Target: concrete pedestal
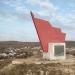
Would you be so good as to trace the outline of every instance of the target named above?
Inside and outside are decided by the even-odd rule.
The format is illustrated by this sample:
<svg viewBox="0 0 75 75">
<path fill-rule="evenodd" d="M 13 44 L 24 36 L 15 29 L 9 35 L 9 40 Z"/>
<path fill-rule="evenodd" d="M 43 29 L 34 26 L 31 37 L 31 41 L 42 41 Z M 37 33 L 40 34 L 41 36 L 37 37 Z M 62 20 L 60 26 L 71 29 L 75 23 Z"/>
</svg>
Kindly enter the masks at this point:
<svg viewBox="0 0 75 75">
<path fill-rule="evenodd" d="M 44 59 L 53 60 L 58 60 L 56 59 L 61 60 L 62 60 L 66 58 L 66 48 L 65 43 L 49 43 L 48 46 L 48 52 L 43 52 L 43 57 Z"/>
</svg>

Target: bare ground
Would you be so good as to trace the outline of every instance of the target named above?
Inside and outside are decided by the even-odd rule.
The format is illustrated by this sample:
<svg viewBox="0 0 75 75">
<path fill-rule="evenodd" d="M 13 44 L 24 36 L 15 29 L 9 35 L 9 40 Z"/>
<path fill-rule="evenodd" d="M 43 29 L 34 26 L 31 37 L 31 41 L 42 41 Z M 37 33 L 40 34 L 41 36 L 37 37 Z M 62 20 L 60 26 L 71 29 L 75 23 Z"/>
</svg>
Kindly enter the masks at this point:
<svg viewBox="0 0 75 75">
<path fill-rule="evenodd" d="M 12 60 L 12 62 L 0 69 L 0 75 L 75 75 L 75 59 L 74 58 L 72 59 L 68 59 L 60 61 L 61 60 L 50 61 L 37 58 L 33 57 L 25 59 L 16 59 Z"/>
</svg>

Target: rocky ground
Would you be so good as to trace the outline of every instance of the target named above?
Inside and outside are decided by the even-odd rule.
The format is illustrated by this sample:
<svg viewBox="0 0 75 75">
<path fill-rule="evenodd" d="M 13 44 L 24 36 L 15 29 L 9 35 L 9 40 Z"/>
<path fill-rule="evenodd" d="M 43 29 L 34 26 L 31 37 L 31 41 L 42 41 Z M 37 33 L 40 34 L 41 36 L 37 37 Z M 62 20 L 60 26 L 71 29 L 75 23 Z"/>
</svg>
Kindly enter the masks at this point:
<svg viewBox="0 0 75 75">
<path fill-rule="evenodd" d="M 70 59 L 59 61 L 55 60 L 57 61 L 52 61 L 42 60 L 38 58 L 36 58 L 30 57 L 32 58 L 22 59 L 15 59 L 9 62 L 6 62 L 6 65 L 2 67 L 0 66 L 1 67 L 0 70 L 0 75 L 75 75 L 75 59 Z"/>
<path fill-rule="evenodd" d="M 7 45 L 7 47 L 1 46 L 2 44 L 0 46 L 0 75 L 75 75 L 75 49 L 74 45 L 72 48 L 70 43 L 69 45 L 70 46 L 66 48 L 66 55 L 67 53 L 66 58 L 66 60 L 63 60 L 59 61 L 61 60 L 57 60 L 51 61 L 42 59 L 42 51 L 39 45 L 31 46 L 22 44 L 24 45 L 20 47 L 21 46 L 17 47 L 13 46 L 13 48 L 10 44 L 11 43 L 7 43 L 10 45 Z"/>
</svg>

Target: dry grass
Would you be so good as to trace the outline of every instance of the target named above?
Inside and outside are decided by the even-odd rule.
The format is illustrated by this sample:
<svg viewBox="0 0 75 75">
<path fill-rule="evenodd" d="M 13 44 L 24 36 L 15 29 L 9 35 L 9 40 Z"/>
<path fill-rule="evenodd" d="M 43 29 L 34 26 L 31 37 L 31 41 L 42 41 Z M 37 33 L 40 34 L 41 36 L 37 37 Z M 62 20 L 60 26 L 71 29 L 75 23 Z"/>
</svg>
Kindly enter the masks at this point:
<svg viewBox="0 0 75 75">
<path fill-rule="evenodd" d="M 72 60 L 72 59 L 64 61 L 42 61 L 42 64 L 41 61 L 40 62 L 39 60 L 40 64 L 32 63 L 28 64 L 27 62 L 29 59 L 26 61 L 25 59 L 26 63 L 25 62 L 20 64 L 14 64 L 10 63 L 2 68 L 0 70 L 0 75 L 75 75 L 75 59 Z M 22 62 L 22 59 L 21 60 Z"/>
<path fill-rule="evenodd" d="M 75 66 L 74 65 L 70 65 L 73 67 L 71 69 L 69 65 L 66 65 L 62 66 L 61 64 L 57 63 L 58 64 L 53 63 L 51 64 L 37 64 L 39 65 L 35 64 L 30 64 L 26 65 L 28 64 L 23 64 L 15 65 L 14 68 L 12 68 L 6 71 L 6 70 L 0 73 L 0 75 L 32 75 L 30 74 L 35 75 L 75 75 L 74 69 L 75 71 Z M 13 65 L 12 64 L 12 66 L 13 66 Z"/>
<path fill-rule="evenodd" d="M 10 63 L 11 63 L 11 59 L 7 59 L 3 60 L 0 60 L 0 69 L 2 69 L 2 68 Z"/>
</svg>

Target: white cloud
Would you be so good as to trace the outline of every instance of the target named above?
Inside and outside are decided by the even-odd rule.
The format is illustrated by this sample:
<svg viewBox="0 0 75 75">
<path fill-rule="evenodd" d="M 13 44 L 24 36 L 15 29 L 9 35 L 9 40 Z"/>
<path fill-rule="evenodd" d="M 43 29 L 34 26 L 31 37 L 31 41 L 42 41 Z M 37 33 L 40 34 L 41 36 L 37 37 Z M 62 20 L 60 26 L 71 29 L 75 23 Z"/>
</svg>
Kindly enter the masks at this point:
<svg viewBox="0 0 75 75">
<path fill-rule="evenodd" d="M 29 21 L 30 17 L 29 9 L 25 8 L 25 6 L 23 6 L 23 3 L 20 3 L 23 1 L 28 4 L 32 6 L 31 8 L 30 6 L 30 9 L 34 12 L 37 17 L 41 16 L 45 16 L 47 18 L 45 19 L 52 20 L 50 19 L 58 21 L 61 26 L 59 27 L 63 28 L 62 27 L 67 30 L 67 34 L 69 30 L 70 32 L 72 29 L 75 33 L 75 9 L 74 11 L 75 5 L 71 3 L 74 3 L 74 0 L 68 0 L 71 2 L 69 6 L 73 9 L 71 11 L 69 7 L 68 8 L 69 12 L 66 10 L 64 10 L 68 12 L 64 13 L 60 11 L 59 12 L 59 8 L 60 8 L 62 7 L 58 7 L 54 5 L 51 1 L 52 0 L 3 0 L 1 1 L 5 2 L 5 4 L 12 6 L 10 7 L 15 7 L 16 13 L 17 11 L 17 15 L 13 14 L 15 15 L 11 15 L 11 17 L 15 19 L 20 19 L 28 21 L 27 20 Z M 39 12 L 38 10 L 36 10 L 36 6 L 40 7 L 39 8 Z M 22 14 L 18 14 L 20 12 L 22 12 Z M 32 7 L 35 8 L 35 9 L 32 9 Z M 65 0 L 64 1 L 65 3 Z M 23 13 L 24 12 L 26 13 Z"/>
<path fill-rule="evenodd" d="M 61 16 L 60 20 L 61 20 L 64 27 L 66 26 L 71 28 L 74 29 L 75 29 L 75 14 L 73 13 L 67 13 L 66 15 L 62 16 Z"/>
<path fill-rule="evenodd" d="M 66 32 L 69 36 L 71 36 L 70 38 L 74 38 L 74 35 L 72 35 L 72 34 L 75 34 L 71 32 L 73 30 L 73 32 L 75 32 L 75 10 L 74 9 L 73 10 L 70 10 L 71 8 L 69 9 L 70 10 L 69 12 L 66 10 L 65 11 L 67 11 L 66 13 L 63 13 L 63 12 L 59 11 L 59 9 L 61 8 L 56 6 L 50 0 L 27 0 L 28 3 L 35 7 L 37 5 L 37 6 L 40 6 L 40 8 L 39 8 L 40 10 L 35 12 L 38 13 L 39 15 L 41 15 L 41 16 L 46 16 L 48 18 L 48 21 L 49 19 L 53 18 L 53 20 L 55 20 L 59 22 L 61 28 L 63 27 L 66 30 Z M 70 3 L 71 7 L 75 7 L 74 5 L 72 5 Z M 68 33 L 71 32 L 71 34 Z M 72 2 L 74 2 L 74 0 Z M 67 39 L 68 39 L 68 36 Z M 64 1 L 65 2 L 65 1 Z M 69 7 L 68 7 L 69 8 Z M 72 35 L 72 36 L 71 35 Z"/>
<path fill-rule="evenodd" d="M 31 14 L 26 12 L 24 13 L 12 13 L 0 12 L 0 17 L 2 17 L 9 21 L 11 20 L 15 21 L 13 20 L 18 21 L 26 21 L 24 22 L 29 21 L 31 20 L 30 15 Z"/>
<path fill-rule="evenodd" d="M 9 32 L 0 33 L 0 41 L 6 41 L 11 40 L 22 41 L 26 41 L 24 42 L 28 41 L 26 42 L 31 41 L 39 41 L 36 31 L 34 33 L 34 30 L 26 30 L 19 29 Z M 35 34 L 34 35 L 34 36 L 31 35 Z M 12 37 L 12 35 L 13 35 L 13 36 Z M 5 39 L 5 37 L 6 37 L 6 38 Z"/>
</svg>

